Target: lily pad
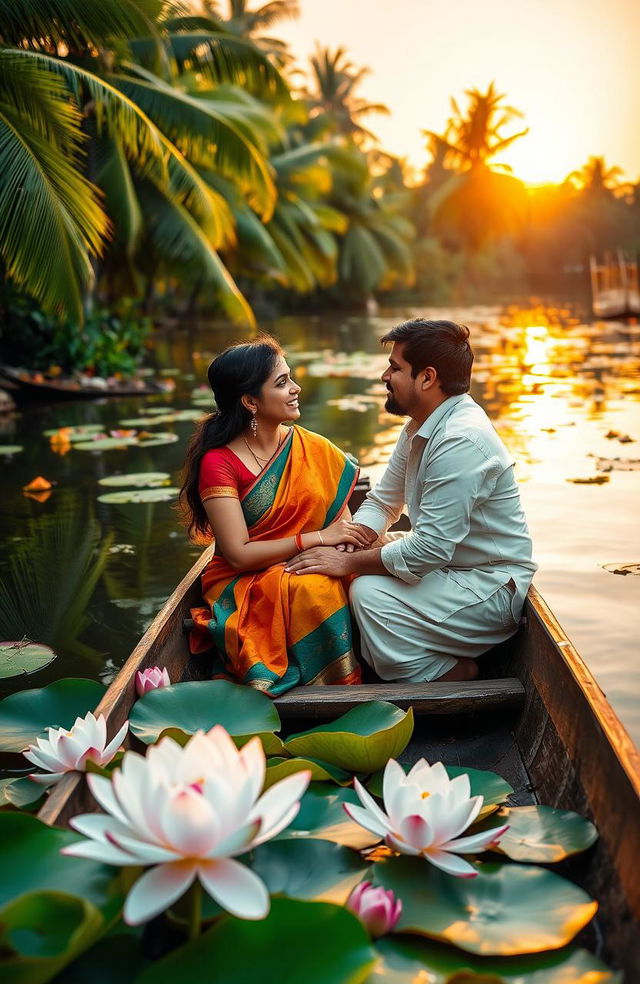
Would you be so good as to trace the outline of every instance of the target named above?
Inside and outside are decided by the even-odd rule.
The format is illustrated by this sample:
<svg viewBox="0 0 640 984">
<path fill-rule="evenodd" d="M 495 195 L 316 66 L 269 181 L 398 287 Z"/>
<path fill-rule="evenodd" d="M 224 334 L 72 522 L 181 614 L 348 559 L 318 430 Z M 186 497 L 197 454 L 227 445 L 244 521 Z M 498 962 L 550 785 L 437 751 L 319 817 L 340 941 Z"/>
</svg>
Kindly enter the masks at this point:
<svg viewBox="0 0 640 984">
<path fill-rule="evenodd" d="M 144 428 L 156 425 L 157 421 L 154 417 L 146 416 L 141 416 L 143 417 L 129 418 L 119 420 L 119 425 L 126 428 Z"/>
<path fill-rule="evenodd" d="M 335 721 L 292 736 L 285 741 L 285 748 L 290 755 L 316 758 L 352 772 L 369 773 L 382 768 L 390 758 L 395 758 L 404 750 L 412 735 L 414 722 L 412 708 L 405 712 L 390 703 L 381 701 L 370 701 L 356 707 Z"/>
<path fill-rule="evenodd" d="M 509 958 L 471 956 L 453 948 L 430 941 L 389 936 L 379 940 L 375 944 L 379 958 L 373 971 L 366 980 L 366 984 L 454 984 L 622 984 L 621 975 L 612 971 L 586 950 L 569 947 L 547 954 Z"/>
<path fill-rule="evenodd" d="M 509 956 L 555 949 L 566 945 L 594 916 L 598 906 L 583 890 L 548 870 L 528 865 L 498 864 L 481 864 L 476 878 L 457 878 L 441 871 L 428 862 L 406 857 L 396 857 L 375 864 L 372 869 L 375 883 L 392 890 L 403 902 L 403 911 L 397 927 L 398 932 L 417 933 L 449 943 L 475 954 Z"/>
<path fill-rule="evenodd" d="M 172 433 L 159 432 L 151 435 L 139 435 L 137 442 L 140 447 L 145 447 L 165 445 L 177 442 L 179 439 L 179 435 Z"/>
<path fill-rule="evenodd" d="M 98 480 L 99 485 L 107 487 L 121 487 L 152 488 L 162 486 L 168 484 L 170 480 L 170 474 L 163 472 L 142 472 L 140 473 L 132 473 L 109 476 Z"/>
<path fill-rule="evenodd" d="M 245 859 L 264 882 L 272 895 L 282 895 L 292 898 L 313 901 L 321 901 L 344 905 L 351 891 L 364 877 L 368 866 L 355 851 L 328 841 L 303 839 L 294 840 L 273 841 L 258 847 Z"/>
<path fill-rule="evenodd" d="M 175 984 L 176 979 L 195 984 L 211 984 L 214 967 L 216 984 L 254 984 L 257 977 L 264 984 L 357 984 L 365 979 L 367 971 L 374 963 L 375 952 L 360 921 L 346 909 L 326 903 L 273 899 L 270 913 L 265 919 L 254 921 L 225 917 L 206 933 L 153 964 L 138 977 L 136 984 Z"/>
<path fill-rule="evenodd" d="M 168 688 L 152 690 L 134 704 L 130 717 L 130 730 L 134 735 L 147 744 L 155 742 L 161 734 L 169 729 L 176 729 L 187 735 L 192 735 L 198 730 L 208 730 L 219 723 L 233 736 L 248 736 L 258 733 L 279 731 L 280 720 L 276 709 L 270 699 L 258 691 L 222 680 L 179 682 Z"/>
<path fill-rule="evenodd" d="M 36 783 L 27 776 L 21 778 L 13 779 L 4 790 L 4 795 L 8 803 L 19 809 L 24 810 L 33 811 L 45 797 L 45 791 L 42 786 Z"/>
<path fill-rule="evenodd" d="M 351 773 L 319 760 L 300 758 L 279 758 L 275 757 L 268 760 L 265 782 L 265 789 L 287 776 L 303 770 L 310 770 L 312 774 L 312 780 L 321 781 L 332 781 L 344 786 L 351 781 Z"/>
<path fill-rule="evenodd" d="M 597 839 L 598 835 L 593 823 L 573 812 L 544 806 L 528 806 L 524 807 L 503 808 L 491 817 L 490 823 L 476 826 L 474 830 L 505 823 L 510 826 L 501 837 L 499 846 L 490 848 L 517 861 L 547 864 L 558 862 L 569 856 L 587 850 Z"/>
<path fill-rule="evenodd" d="M 131 489 L 102 494 L 97 497 L 97 502 L 111 504 L 150 503 L 165 502 L 170 501 L 178 497 L 180 489 L 172 487 L 164 488 L 143 488 Z"/>
<path fill-rule="evenodd" d="M 104 430 L 104 425 L 100 424 L 87 425 L 63 426 L 57 428 L 45 430 L 43 433 L 45 437 L 50 437 L 59 435 L 61 431 L 64 433 L 65 439 L 71 442 L 81 440 L 90 435 L 100 433 Z"/>
<path fill-rule="evenodd" d="M 344 810 L 344 803 L 360 804 L 354 789 L 329 787 L 320 783 L 312 782 L 302 798 L 299 812 L 289 826 L 277 836 L 277 840 L 294 840 L 300 838 L 308 838 L 324 840 L 360 850 L 378 843 L 381 838 L 365 829 L 351 819 Z"/>
<path fill-rule="evenodd" d="M 99 911 L 88 901 L 55 891 L 27 894 L 5 905 L 0 912 L 0 945 L 4 979 L 8 982 L 27 982 L 31 984 L 45 984 L 93 943 L 103 930 L 104 920 Z"/>
<path fill-rule="evenodd" d="M 53 662 L 57 655 L 53 649 L 45 645 L 28 640 L 0 642 L 0 679 L 6 679 L 36 672 Z"/>
<path fill-rule="evenodd" d="M 73 445 L 75 450 L 101 452 L 109 450 L 123 449 L 129 447 L 138 443 L 135 436 L 117 438 L 111 437 L 99 438 L 94 440 L 77 442 Z"/>
<path fill-rule="evenodd" d="M 25 447 L 16 445 L 0 445 L 0 455 L 5 456 L 9 456 L 14 455 L 23 451 Z"/>
<path fill-rule="evenodd" d="M 67 728 L 71 727 L 78 716 L 83 716 L 98 705 L 105 691 L 103 684 L 92 680 L 68 678 L 56 682 L 44 688 L 25 691 L 8 696 L 0 702 L 0 752 L 21 752 L 50 726 Z"/>
<path fill-rule="evenodd" d="M 91 860 L 61 855 L 62 848 L 78 841 L 78 835 L 72 831 L 48 826 L 34 816 L 21 813 L 1 812 L 0 817 L 0 868 L 2 875 L 0 882 L 0 906 L 19 896 L 32 892 L 56 891 L 63 885 L 66 893 L 88 901 L 110 917 L 117 910 L 121 901 L 119 886 L 119 874 L 112 868 Z"/>
<path fill-rule="evenodd" d="M 468 774 L 470 781 L 470 796 L 482 795 L 484 800 L 483 813 L 487 806 L 492 805 L 491 813 L 498 804 L 505 802 L 514 789 L 499 775 L 490 771 L 480 770 L 458 766 L 445 765 L 446 772 L 451 779 L 462 774 Z M 368 790 L 377 797 L 382 797 L 382 785 L 384 770 L 379 770 L 367 783 Z M 411 765 L 401 763 L 406 773 L 410 770 Z"/>
<path fill-rule="evenodd" d="M 149 416 L 160 416 L 176 412 L 176 408 L 172 407 L 160 406 L 155 407 L 147 407 L 146 411 Z"/>
</svg>

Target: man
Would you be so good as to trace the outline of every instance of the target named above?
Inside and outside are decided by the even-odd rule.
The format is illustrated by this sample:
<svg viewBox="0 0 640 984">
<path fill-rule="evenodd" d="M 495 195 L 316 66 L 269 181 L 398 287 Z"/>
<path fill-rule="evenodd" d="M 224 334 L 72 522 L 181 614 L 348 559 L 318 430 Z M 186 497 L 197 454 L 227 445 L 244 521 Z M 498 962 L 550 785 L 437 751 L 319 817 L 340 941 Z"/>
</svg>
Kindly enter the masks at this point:
<svg viewBox="0 0 640 984">
<path fill-rule="evenodd" d="M 392 345 L 388 367 L 382 377 L 388 391 L 386 410 L 409 418 L 381 479 L 352 519 L 368 536 L 370 548 L 351 553 L 320 547 L 305 551 L 288 563 L 288 569 L 299 574 L 319 572 L 335 576 L 358 575 L 351 587 L 351 608 L 361 631 L 362 655 L 382 679 L 418 682 L 433 680 L 467 680 L 477 677 L 476 657 L 515 633 L 530 582 L 536 567 L 531 558 L 531 543 L 513 471 L 513 461 L 484 412 L 468 394 L 473 356 L 466 327 L 448 321 L 415 319 L 394 327 L 380 341 Z M 411 524 L 410 534 L 379 545 L 380 538 L 397 519 L 406 504 Z"/>
</svg>

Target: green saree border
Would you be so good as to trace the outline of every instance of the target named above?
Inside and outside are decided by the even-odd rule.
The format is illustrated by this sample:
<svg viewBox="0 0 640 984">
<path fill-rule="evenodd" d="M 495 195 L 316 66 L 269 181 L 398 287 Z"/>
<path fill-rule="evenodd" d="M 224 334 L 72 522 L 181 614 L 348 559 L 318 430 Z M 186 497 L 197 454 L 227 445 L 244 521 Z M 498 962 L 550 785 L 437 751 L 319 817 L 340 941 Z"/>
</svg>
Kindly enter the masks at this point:
<svg viewBox="0 0 640 984">
<path fill-rule="evenodd" d="M 254 484 L 241 501 L 241 506 L 244 514 L 248 529 L 255 525 L 272 505 L 291 451 L 293 434 L 292 427 L 279 453 L 272 463 L 258 477 Z"/>
<path fill-rule="evenodd" d="M 356 480 L 360 468 L 352 461 L 348 458 L 345 458 L 345 466 L 339 481 L 335 497 L 327 512 L 323 525 L 324 528 L 331 524 L 336 517 L 341 513 L 349 499 L 351 491 Z"/>
</svg>

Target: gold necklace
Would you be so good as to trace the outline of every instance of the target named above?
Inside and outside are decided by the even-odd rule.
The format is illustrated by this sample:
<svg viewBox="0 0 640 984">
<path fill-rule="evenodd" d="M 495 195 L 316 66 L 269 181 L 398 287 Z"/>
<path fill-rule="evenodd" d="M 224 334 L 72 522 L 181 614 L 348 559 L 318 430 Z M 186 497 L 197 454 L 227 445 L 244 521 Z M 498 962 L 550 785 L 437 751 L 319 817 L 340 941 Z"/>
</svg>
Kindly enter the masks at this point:
<svg viewBox="0 0 640 984">
<path fill-rule="evenodd" d="M 262 470 L 264 466 L 273 456 L 279 448 L 282 442 L 282 438 L 280 435 L 276 447 L 269 458 L 262 458 L 255 453 L 249 444 L 244 434 L 242 434 L 243 439 L 246 446 L 260 468 Z"/>
</svg>

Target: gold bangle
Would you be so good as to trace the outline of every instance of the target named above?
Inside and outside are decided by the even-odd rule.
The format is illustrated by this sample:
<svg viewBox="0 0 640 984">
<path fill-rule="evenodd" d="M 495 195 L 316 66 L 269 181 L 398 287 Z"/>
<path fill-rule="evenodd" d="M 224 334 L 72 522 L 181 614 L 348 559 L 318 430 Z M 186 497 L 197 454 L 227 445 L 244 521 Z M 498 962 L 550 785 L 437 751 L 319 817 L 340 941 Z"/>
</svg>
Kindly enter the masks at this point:
<svg viewBox="0 0 640 984">
<path fill-rule="evenodd" d="M 321 545 L 324 545 L 324 541 L 320 532 L 321 531 L 317 531 Z"/>
</svg>

